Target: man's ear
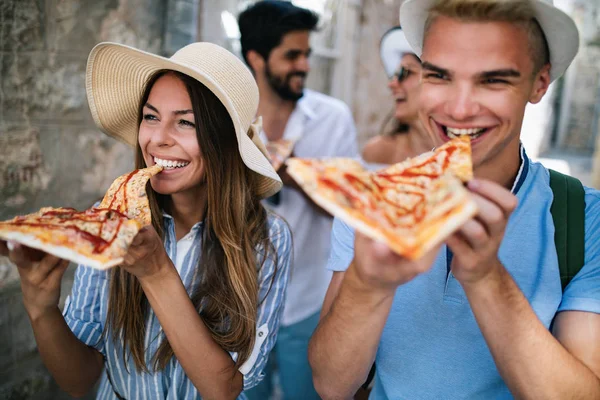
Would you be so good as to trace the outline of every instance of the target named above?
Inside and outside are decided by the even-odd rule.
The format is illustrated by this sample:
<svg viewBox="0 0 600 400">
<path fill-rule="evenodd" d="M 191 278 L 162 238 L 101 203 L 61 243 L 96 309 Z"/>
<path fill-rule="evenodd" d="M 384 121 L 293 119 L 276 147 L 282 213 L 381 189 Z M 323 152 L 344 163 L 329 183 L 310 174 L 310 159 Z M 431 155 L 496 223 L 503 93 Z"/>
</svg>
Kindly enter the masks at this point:
<svg viewBox="0 0 600 400">
<path fill-rule="evenodd" d="M 541 101 L 541 100 L 547 91 L 549 86 L 551 82 L 550 77 L 550 71 L 551 65 L 548 63 L 542 67 L 540 71 L 536 74 L 530 95 L 529 99 L 529 103 L 536 104 Z"/>
<path fill-rule="evenodd" d="M 253 72 L 255 73 L 264 69 L 265 60 L 264 59 L 259 53 L 254 50 L 249 50 L 246 55 L 249 64 Z"/>
</svg>

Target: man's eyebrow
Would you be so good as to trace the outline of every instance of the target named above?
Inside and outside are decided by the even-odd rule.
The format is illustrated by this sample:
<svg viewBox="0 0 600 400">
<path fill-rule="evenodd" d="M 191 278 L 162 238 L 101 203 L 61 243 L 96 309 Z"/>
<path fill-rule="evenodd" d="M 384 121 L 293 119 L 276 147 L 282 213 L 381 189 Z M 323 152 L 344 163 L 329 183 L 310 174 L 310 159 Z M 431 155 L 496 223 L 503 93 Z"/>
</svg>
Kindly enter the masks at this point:
<svg viewBox="0 0 600 400">
<path fill-rule="evenodd" d="M 289 56 L 297 56 L 303 54 L 310 55 L 312 51 L 312 48 L 310 48 L 306 50 L 296 49 L 291 49 L 287 50 L 285 54 Z"/>
<path fill-rule="evenodd" d="M 423 69 L 431 71 L 436 72 L 442 75 L 449 76 L 450 72 L 446 69 L 436 66 L 428 62 L 423 62 L 422 67 Z"/>
<path fill-rule="evenodd" d="M 518 71 L 513 69 L 507 68 L 509 69 L 503 69 L 488 71 L 483 72 L 479 74 L 481 78 L 485 79 L 486 78 L 494 78 L 501 77 L 510 78 L 512 77 L 517 78 L 521 77 L 521 73 Z"/>
</svg>

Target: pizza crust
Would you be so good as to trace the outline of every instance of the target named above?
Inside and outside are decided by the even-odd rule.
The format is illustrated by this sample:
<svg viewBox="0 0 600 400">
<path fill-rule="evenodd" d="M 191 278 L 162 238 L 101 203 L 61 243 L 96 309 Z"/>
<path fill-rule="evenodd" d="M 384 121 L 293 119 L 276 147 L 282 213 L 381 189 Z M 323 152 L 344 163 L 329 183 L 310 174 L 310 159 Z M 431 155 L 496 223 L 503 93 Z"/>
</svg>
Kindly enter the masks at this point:
<svg viewBox="0 0 600 400">
<path fill-rule="evenodd" d="M 0 238 L 7 241 L 10 240 L 14 241 L 31 248 L 37 249 L 62 259 L 71 261 L 75 263 L 88 266 L 102 270 L 110 268 L 120 264 L 123 262 L 123 258 L 121 257 L 104 262 L 90 258 L 78 253 L 75 251 L 66 247 L 49 243 L 44 243 L 33 235 L 23 233 L 14 231 L 6 231 L 0 230 Z"/>
<path fill-rule="evenodd" d="M 367 171 L 354 159 L 332 159 L 316 160 L 291 158 L 287 162 L 289 174 L 318 205 L 365 235 L 385 243 L 395 252 L 411 259 L 419 258 L 426 252 L 441 243 L 477 212 L 476 204 L 461 182 L 470 179 L 472 175 L 470 144 L 463 139 L 457 139 L 435 150 L 376 172 Z"/>
</svg>

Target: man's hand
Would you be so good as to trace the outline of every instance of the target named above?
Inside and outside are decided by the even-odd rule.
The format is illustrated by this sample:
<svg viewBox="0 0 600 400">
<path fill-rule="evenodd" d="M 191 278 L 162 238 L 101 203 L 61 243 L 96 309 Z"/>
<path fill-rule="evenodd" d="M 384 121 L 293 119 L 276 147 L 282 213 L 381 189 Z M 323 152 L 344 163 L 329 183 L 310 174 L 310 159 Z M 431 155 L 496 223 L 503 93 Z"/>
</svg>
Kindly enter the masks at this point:
<svg viewBox="0 0 600 400">
<path fill-rule="evenodd" d="M 447 244 L 454 254 L 451 268 L 455 277 L 463 286 L 475 284 L 488 277 L 490 273 L 494 272 L 503 267 L 498 258 L 498 251 L 501 244 L 509 217 L 517 205 L 517 198 L 509 191 L 503 187 L 491 181 L 475 179 L 468 183 L 468 187 L 472 192 L 479 210 L 476 216 L 464 224 L 457 232 L 447 239 Z"/>
<path fill-rule="evenodd" d="M 390 291 L 395 291 L 398 286 L 410 281 L 420 274 L 428 271 L 431 267 L 440 249 L 441 245 L 436 247 L 417 260 L 409 260 L 396 254 L 384 244 L 374 241 L 356 231 L 355 238 L 355 252 L 354 261 L 352 265 L 358 278 L 365 286 L 377 290 Z"/>
</svg>

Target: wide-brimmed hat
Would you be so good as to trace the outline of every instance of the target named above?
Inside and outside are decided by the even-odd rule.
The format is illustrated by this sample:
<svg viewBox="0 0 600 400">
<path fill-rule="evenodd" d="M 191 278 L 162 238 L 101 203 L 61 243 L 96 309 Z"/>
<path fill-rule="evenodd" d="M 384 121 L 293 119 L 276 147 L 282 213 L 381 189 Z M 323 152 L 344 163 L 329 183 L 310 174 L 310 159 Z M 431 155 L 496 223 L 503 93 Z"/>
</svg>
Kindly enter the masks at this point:
<svg viewBox="0 0 600 400">
<path fill-rule="evenodd" d="M 535 16 L 545 36 L 549 48 L 551 68 L 550 77 L 552 81 L 560 77 L 569 66 L 578 52 L 579 42 L 579 33 L 573 20 L 566 14 L 554 6 L 552 0 L 530 0 L 535 12 Z M 437 2 L 437 0 L 405 0 L 400 9 L 400 21 L 408 41 L 416 54 L 420 57 L 422 52 L 424 29 L 429 11 Z"/>
<path fill-rule="evenodd" d="M 159 70 L 171 70 L 180 72 L 197 80 L 209 89 L 221 102 L 227 110 L 235 128 L 240 155 L 246 166 L 263 177 L 256 190 L 259 197 L 268 197 L 281 189 L 283 183 L 267 159 L 267 151 L 259 136 L 260 130 L 260 117 L 257 123 L 253 123 L 258 106 L 259 94 L 256 83 L 252 74 L 240 59 L 225 49 L 212 43 L 193 43 L 182 48 L 170 58 L 163 57 L 120 44 L 107 42 L 96 45 L 89 55 L 86 74 L 86 90 L 91 113 L 96 124 L 103 132 L 132 146 L 136 145 L 138 127 L 138 109 L 145 86 L 152 75 Z"/>
<path fill-rule="evenodd" d="M 406 54 L 415 54 L 405 36 L 405 35 L 400 26 L 395 26 L 385 32 L 380 41 L 380 57 L 385 71 L 388 77 L 391 78 L 397 70 L 402 58 Z"/>
</svg>

